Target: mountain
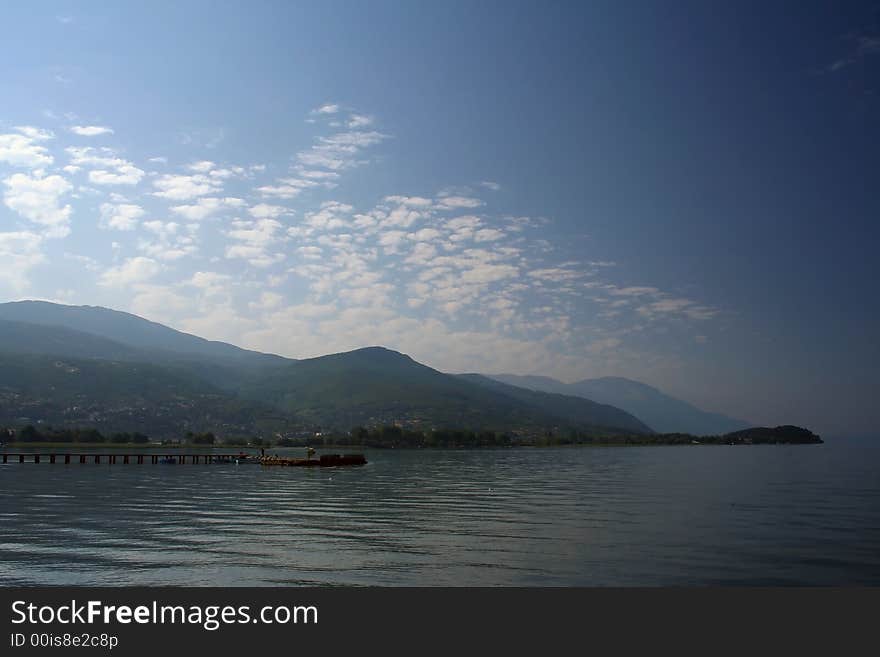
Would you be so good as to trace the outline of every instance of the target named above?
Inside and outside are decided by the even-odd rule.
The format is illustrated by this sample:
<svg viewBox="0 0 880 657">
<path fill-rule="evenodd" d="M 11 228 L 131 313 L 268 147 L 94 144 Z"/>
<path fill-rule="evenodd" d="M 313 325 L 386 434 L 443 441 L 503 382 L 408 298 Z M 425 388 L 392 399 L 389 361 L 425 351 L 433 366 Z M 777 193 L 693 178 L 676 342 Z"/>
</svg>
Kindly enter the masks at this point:
<svg viewBox="0 0 880 657">
<path fill-rule="evenodd" d="M 126 362 L 103 359 L 83 359 L 31 354 L 16 354 L 0 350 L 0 426 L 20 427 L 29 424 L 90 428 L 106 431 L 139 431 L 155 437 L 181 437 L 187 431 L 214 431 L 223 435 L 250 436 L 258 433 L 293 430 L 298 426 L 294 419 L 256 401 L 243 400 L 188 373 L 149 363 Z"/>
<path fill-rule="evenodd" d="M 148 361 L 152 354 L 100 336 L 70 329 L 63 326 L 53 326 L 0 319 L 0 350 L 20 354 L 62 355 L 72 358 L 101 359 L 133 361 Z"/>
<path fill-rule="evenodd" d="M 163 354 L 166 359 L 172 357 L 184 357 L 191 360 L 205 360 L 242 367 L 272 365 L 291 361 L 282 357 L 248 350 L 226 343 L 213 341 L 178 331 L 131 314 L 101 307 L 85 306 L 71 306 L 39 301 L 21 301 L 0 304 L 0 320 L 14 321 L 47 326 L 61 327 L 108 339 L 139 350 Z"/>
<path fill-rule="evenodd" d="M 395 423 L 426 428 L 486 429 L 529 435 L 575 431 L 606 435 L 652 432 L 650 428 L 626 412 L 576 397 L 533 392 L 481 378 L 447 375 L 380 346 L 300 361 L 250 351 L 182 333 L 136 316 L 103 308 L 62 306 L 43 302 L 0 303 L 0 423 L 14 426 L 27 422 L 48 422 L 66 426 L 85 425 L 107 430 L 138 431 L 160 437 L 178 435 L 188 430 L 213 430 L 220 434 L 294 433 L 317 428 L 346 431 L 356 425 Z"/>
<path fill-rule="evenodd" d="M 399 422 L 414 425 L 532 431 L 569 428 L 615 433 L 627 432 L 650 433 L 651 429 L 627 413 L 578 398 L 540 393 L 523 394 L 521 389 L 495 382 L 484 383 L 465 377 L 445 374 L 417 362 L 405 355 L 380 347 L 371 347 L 350 352 L 303 360 L 282 368 L 275 368 L 255 378 L 241 392 L 245 398 L 260 399 L 315 423 L 346 428 L 357 425 Z"/>
<path fill-rule="evenodd" d="M 566 384 L 548 377 L 534 376 L 521 376 L 504 374 L 489 377 L 496 381 L 533 390 L 577 396 L 623 409 L 639 418 L 656 431 L 662 433 L 678 432 L 699 435 L 719 435 L 747 428 L 752 425 L 746 422 L 715 413 L 704 411 L 686 402 L 667 395 L 659 390 L 640 382 L 620 377 L 607 377 L 592 379 Z"/>
<path fill-rule="evenodd" d="M 653 433 L 651 428 L 625 411 L 610 405 L 567 394 L 542 392 L 509 385 L 478 374 L 458 375 L 463 379 L 505 396 L 525 405 L 534 405 L 555 416 L 567 418 L 571 422 L 586 424 L 591 423 L 606 426 L 627 428 L 638 433 Z"/>
</svg>

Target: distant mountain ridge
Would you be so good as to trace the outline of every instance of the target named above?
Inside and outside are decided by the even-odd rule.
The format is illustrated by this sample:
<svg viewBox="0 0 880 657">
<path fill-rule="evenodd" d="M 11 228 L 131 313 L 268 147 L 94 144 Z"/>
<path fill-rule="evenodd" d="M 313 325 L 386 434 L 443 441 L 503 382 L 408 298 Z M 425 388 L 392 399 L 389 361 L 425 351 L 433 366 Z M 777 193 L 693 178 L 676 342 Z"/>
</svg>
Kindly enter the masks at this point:
<svg viewBox="0 0 880 657">
<path fill-rule="evenodd" d="M 248 350 L 222 342 L 212 341 L 173 329 L 128 313 L 95 306 L 70 306 L 41 301 L 20 301 L 0 304 L 0 320 L 14 321 L 47 326 L 62 327 L 115 341 L 136 349 L 165 352 L 173 354 L 185 354 L 191 358 L 204 358 L 227 362 L 238 365 L 266 364 L 288 362 L 292 360 L 275 355 Z"/>
<path fill-rule="evenodd" d="M 630 413 L 577 397 L 531 392 L 478 377 L 463 377 L 442 373 L 396 352 L 378 346 L 299 361 L 253 351 L 183 333 L 130 314 L 96 307 L 59 305 L 46 302 L 0 303 L 0 406 L 0 423 L 11 426 L 48 421 L 60 426 L 90 426 L 104 430 L 172 434 L 176 429 L 236 434 L 288 433 L 317 428 L 347 431 L 354 426 L 399 423 L 410 426 L 502 431 L 526 436 L 581 431 L 603 436 L 651 433 L 651 428 Z"/>
<path fill-rule="evenodd" d="M 622 409 L 634 415 L 660 433 L 687 433 L 697 435 L 718 435 L 749 428 L 750 423 L 720 414 L 704 411 L 684 401 L 670 396 L 655 388 L 640 382 L 620 377 L 606 377 L 584 380 L 569 384 L 548 377 L 501 374 L 488 377 L 500 382 L 532 390 L 578 396 Z"/>
</svg>

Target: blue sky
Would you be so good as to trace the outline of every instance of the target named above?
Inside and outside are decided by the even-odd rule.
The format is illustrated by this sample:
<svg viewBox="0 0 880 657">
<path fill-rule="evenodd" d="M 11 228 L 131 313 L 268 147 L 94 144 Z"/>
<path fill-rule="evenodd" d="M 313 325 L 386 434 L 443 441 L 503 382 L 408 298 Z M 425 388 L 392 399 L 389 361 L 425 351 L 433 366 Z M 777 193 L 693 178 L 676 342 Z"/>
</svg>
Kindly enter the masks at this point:
<svg viewBox="0 0 880 657">
<path fill-rule="evenodd" d="M 761 423 L 796 423 L 830 434 L 867 434 L 880 422 L 875 396 L 878 349 L 877 258 L 880 12 L 872 3 L 778 5 L 735 3 L 472 3 L 468 2 L 156 3 L 30 3 L 3 7 L 5 36 L 0 45 L 0 299 L 38 298 L 122 309 L 210 338 L 300 358 L 381 343 L 443 370 L 546 374 L 568 381 L 607 374 L 637 378 L 702 406 Z"/>
</svg>

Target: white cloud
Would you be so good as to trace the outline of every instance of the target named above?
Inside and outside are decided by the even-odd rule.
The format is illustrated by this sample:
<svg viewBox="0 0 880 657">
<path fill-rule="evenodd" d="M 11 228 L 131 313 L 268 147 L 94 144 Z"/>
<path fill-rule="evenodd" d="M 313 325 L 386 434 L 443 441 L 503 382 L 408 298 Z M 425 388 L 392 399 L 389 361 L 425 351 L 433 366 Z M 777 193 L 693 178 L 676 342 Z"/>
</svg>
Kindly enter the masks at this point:
<svg viewBox="0 0 880 657">
<path fill-rule="evenodd" d="M 485 204 L 484 202 L 475 198 L 460 196 L 446 196 L 438 199 L 438 205 L 444 209 L 459 209 L 463 208 L 467 209 L 479 207 Z"/>
<path fill-rule="evenodd" d="M 220 191 L 222 187 L 218 181 L 202 174 L 190 175 L 179 175 L 167 174 L 159 177 L 152 183 L 157 190 L 153 195 L 158 197 L 176 201 L 193 199 L 202 196 L 206 196 Z"/>
<path fill-rule="evenodd" d="M 266 291 L 261 293 L 259 298 L 257 301 L 251 302 L 248 305 L 251 310 L 256 310 L 260 311 L 271 310 L 277 308 L 283 304 L 284 300 L 283 296 L 274 292 Z"/>
<path fill-rule="evenodd" d="M 205 161 L 198 161 L 190 164 L 186 167 L 191 171 L 199 173 L 207 173 L 211 171 L 215 167 L 215 163 L 211 161 L 203 160 Z"/>
<path fill-rule="evenodd" d="M 294 198 L 299 195 L 305 190 L 310 188 L 317 187 L 319 183 L 309 180 L 293 178 L 283 178 L 276 181 L 280 184 L 274 185 L 265 185 L 257 188 L 258 192 L 267 197 L 275 197 L 285 199 L 289 199 Z"/>
<path fill-rule="evenodd" d="M 248 209 L 248 213 L 255 218 L 276 218 L 288 211 L 287 208 L 280 206 L 262 203 L 254 206 Z"/>
<path fill-rule="evenodd" d="M 247 204 L 243 200 L 235 197 L 218 198 L 214 197 L 208 197 L 206 198 L 199 198 L 195 203 L 183 205 L 173 206 L 170 208 L 171 212 L 188 220 L 193 221 L 201 221 L 224 210 L 240 208 Z"/>
<path fill-rule="evenodd" d="M 198 271 L 191 277 L 190 284 L 200 288 L 206 288 L 224 285 L 231 277 L 228 275 L 215 272 L 206 272 Z"/>
<path fill-rule="evenodd" d="M 375 131 L 350 131 L 335 134 L 328 137 L 318 137 L 318 143 L 308 149 L 297 154 L 297 162 L 305 168 L 314 168 L 327 169 L 334 172 L 353 167 L 361 163 L 359 156 L 360 152 L 367 148 L 383 141 L 387 136 Z"/>
<path fill-rule="evenodd" d="M 35 169 L 41 167 L 51 165 L 54 161 L 47 148 L 39 143 L 53 138 L 52 133 L 28 126 L 16 127 L 17 133 L 0 134 L 0 163 L 6 163 L 12 166 Z"/>
<path fill-rule="evenodd" d="M 128 161 L 118 157 L 112 149 L 106 148 L 97 149 L 92 147 L 67 147 L 66 151 L 70 157 L 70 162 L 72 166 L 91 167 L 88 176 L 91 183 L 101 185 L 136 185 L 144 178 L 145 172 Z"/>
<path fill-rule="evenodd" d="M 81 136 L 91 137 L 114 133 L 113 129 L 105 126 L 71 126 L 70 131 L 75 134 Z"/>
<path fill-rule="evenodd" d="M 336 114 L 340 109 L 340 105 L 333 103 L 327 103 L 320 106 L 312 111 L 313 114 L 323 114 L 327 115 L 332 114 Z"/>
<path fill-rule="evenodd" d="M 298 175 L 302 176 L 303 178 L 323 181 L 324 186 L 327 186 L 329 182 L 339 178 L 339 173 L 332 171 L 311 170 L 300 167 L 297 167 L 296 171 Z M 306 183 L 306 181 L 296 181 L 300 183 Z"/>
<path fill-rule="evenodd" d="M 474 234 L 474 241 L 478 243 L 494 241 L 501 239 L 505 236 L 504 232 L 500 230 L 491 228 L 487 228 L 476 231 Z"/>
<path fill-rule="evenodd" d="M 99 279 L 99 285 L 110 287 L 124 287 L 149 280 L 157 275 L 162 269 L 161 265 L 154 260 L 146 257 L 139 256 L 126 259 L 124 263 L 118 266 L 110 268 L 103 273 Z"/>
<path fill-rule="evenodd" d="M 266 267 L 281 261 L 284 256 L 279 252 L 270 253 L 270 249 L 279 241 L 278 231 L 283 227 L 278 221 L 269 218 L 252 221 L 237 220 L 232 223 L 233 228 L 225 234 L 236 243 L 226 247 L 225 254 L 228 259 L 244 259 L 252 265 L 258 267 Z"/>
<path fill-rule="evenodd" d="M 297 248 L 297 253 L 303 258 L 309 260 L 321 260 L 323 257 L 323 251 L 320 247 L 314 246 L 305 246 Z"/>
<path fill-rule="evenodd" d="M 42 236 L 34 232 L 22 231 L 14 232 L 0 232 L 0 289 L 8 294 L 19 294 L 26 290 L 29 282 L 27 276 L 30 269 L 45 262 L 46 259 L 41 250 Z"/>
<path fill-rule="evenodd" d="M 107 228 L 125 231 L 133 230 L 137 227 L 138 221 L 145 213 L 142 207 L 135 204 L 127 203 L 103 203 L 100 207 L 100 211 L 101 219 L 99 225 L 103 228 Z"/>
<path fill-rule="evenodd" d="M 349 119 L 346 123 L 346 127 L 350 129 L 354 129 L 364 127 L 371 125 L 373 122 L 373 118 L 365 115 L 357 114 L 352 114 Z"/>
<path fill-rule="evenodd" d="M 305 223 L 310 229 L 317 230 L 335 230 L 348 226 L 349 224 L 347 217 L 353 209 L 352 206 L 334 201 L 327 201 L 322 203 L 319 210 L 315 212 L 306 213 L 305 218 Z"/>
<path fill-rule="evenodd" d="M 146 255 L 159 260 L 171 261 L 180 259 L 197 251 L 195 239 L 192 231 L 184 232 L 179 223 L 154 220 L 142 223 L 144 229 L 156 236 L 155 240 L 139 240 L 138 249 Z M 198 226 L 194 224 L 190 226 Z"/>
<path fill-rule="evenodd" d="M 3 181 L 7 188 L 4 197 L 4 203 L 23 217 L 33 223 L 47 227 L 46 237 L 65 237 L 70 231 L 69 227 L 71 211 L 70 205 L 61 205 L 60 198 L 72 190 L 72 186 L 66 179 L 57 175 L 43 176 L 37 171 L 33 176 L 21 173 L 14 174 Z"/>
<path fill-rule="evenodd" d="M 419 242 L 428 242 L 436 240 L 442 237 L 443 233 L 436 229 L 432 228 L 424 228 L 413 233 L 410 233 L 407 237 L 411 240 Z"/>
<path fill-rule="evenodd" d="M 533 270 L 528 272 L 529 276 L 543 281 L 560 282 L 574 280 L 583 276 L 580 272 L 558 267 L 546 268 Z"/>
<path fill-rule="evenodd" d="M 618 288 L 610 285 L 610 294 L 617 296 L 656 296 L 660 291 L 654 287 L 637 286 Z"/>
</svg>

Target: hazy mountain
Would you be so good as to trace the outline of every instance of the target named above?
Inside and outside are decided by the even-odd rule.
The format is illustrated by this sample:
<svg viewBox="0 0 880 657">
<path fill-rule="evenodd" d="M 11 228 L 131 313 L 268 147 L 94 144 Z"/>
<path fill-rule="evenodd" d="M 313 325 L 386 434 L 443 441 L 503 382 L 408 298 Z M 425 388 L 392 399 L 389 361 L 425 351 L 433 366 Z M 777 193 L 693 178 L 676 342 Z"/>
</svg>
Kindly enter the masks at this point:
<svg viewBox="0 0 880 657">
<path fill-rule="evenodd" d="M 574 397 L 536 393 L 525 395 L 519 388 L 492 382 L 488 385 L 463 377 L 445 374 L 421 364 L 402 354 L 378 346 L 350 352 L 303 360 L 282 368 L 275 368 L 258 377 L 241 391 L 246 398 L 259 399 L 317 423 L 350 427 L 357 424 L 399 421 L 430 426 L 488 428 L 504 430 L 574 427 L 609 432 L 651 432 L 648 427 L 627 413 Z"/>
<path fill-rule="evenodd" d="M 569 385 L 548 377 L 536 376 L 521 376 L 504 374 L 489 377 L 497 381 L 529 389 L 578 396 L 622 409 L 636 416 L 656 431 L 663 433 L 672 432 L 691 433 L 697 435 L 712 435 L 723 434 L 752 426 L 748 422 L 701 410 L 693 405 L 665 394 L 659 390 L 640 382 L 620 377 L 607 377 L 583 380 Z"/>
<path fill-rule="evenodd" d="M 226 343 L 213 341 L 178 331 L 131 314 L 101 307 L 85 306 L 71 306 L 39 301 L 21 301 L 0 304 L 0 319 L 35 324 L 63 327 L 108 339 L 136 349 L 166 352 L 178 355 L 185 355 L 191 359 L 208 359 L 243 366 L 283 363 L 290 360 L 278 356 L 247 350 Z"/>
<path fill-rule="evenodd" d="M 210 385 L 189 373 L 150 363 L 125 362 L 102 359 L 81 359 L 0 351 L 0 426 L 18 427 L 29 424 L 91 428 L 107 431 L 139 431 L 155 437 L 182 437 L 186 431 L 214 431 L 224 435 L 252 435 L 265 431 L 282 431 L 296 428 L 295 419 L 258 402 L 244 400 Z"/>
<path fill-rule="evenodd" d="M 74 358 L 121 360 L 149 360 L 149 353 L 100 336 L 70 329 L 63 326 L 53 326 L 0 319 L 0 351 L 21 354 L 59 355 Z"/>
<path fill-rule="evenodd" d="M 595 424 L 612 427 L 623 427 L 643 433 L 651 433 L 652 429 L 636 417 L 627 412 L 608 404 L 600 403 L 574 395 L 536 391 L 506 384 L 478 374 L 465 374 L 460 377 L 523 404 L 536 406 L 557 417 L 564 417 L 571 421 L 587 424 Z"/>
<path fill-rule="evenodd" d="M 40 420 L 69 425 L 76 424 L 156 434 L 183 433 L 183 427 L 250 434 L 265 429 L 319 427 L 346 430 L 358 424 L 372 425 L 396 422 L 430 428 L 490 429 L 536 434 L 574 429 L 604 435 L 651 432 L 645 424 L 626 412 L 577 397 L 527 391 L 476 376 L 454 376 L 439 372 L 391 350 L 375 347 L 300 361 L 247 351 L 224 343 L 207 341 L 131 315 L 102 308 L 62 306 L 44 302 L 0 303 L 0 421 L 9 424 Z"/>
</svg>

